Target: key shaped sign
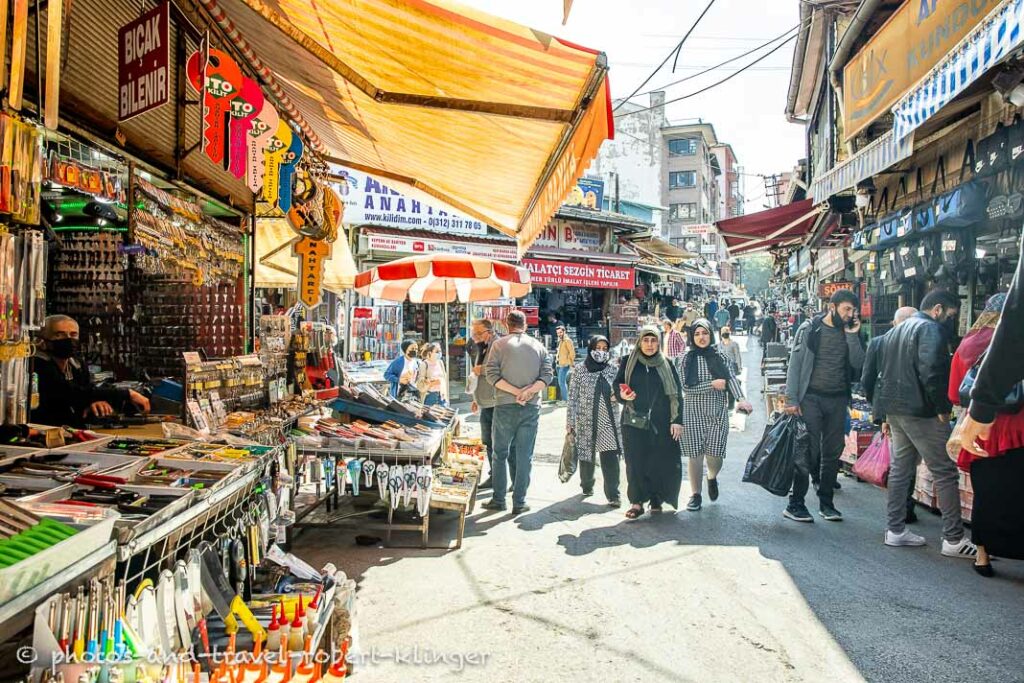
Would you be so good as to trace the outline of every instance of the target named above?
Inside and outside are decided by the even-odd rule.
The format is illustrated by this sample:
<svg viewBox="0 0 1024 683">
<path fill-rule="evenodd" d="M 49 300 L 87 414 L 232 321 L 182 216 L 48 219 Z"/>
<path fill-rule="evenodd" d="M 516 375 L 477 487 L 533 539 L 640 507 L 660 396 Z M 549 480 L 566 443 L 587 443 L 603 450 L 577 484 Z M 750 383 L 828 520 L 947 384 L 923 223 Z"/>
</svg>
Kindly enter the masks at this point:
<svg viewBox="0 0 1024 683">
<path fill-rule="evenodd" d="M 208 61 L 203 68 L 201 51 L 195 51 L 188 59 L 186 65 L 186 76 L 193 88 L 202 95 L 204 113 L 203 120 L 203 130 L 204 150 L 208 158 L 218 165 L 223 164 L 226 152 L 232 112 L 232 103 L 240 94 L 243 84 L 243 76 L 237 64 L 226 54 L 220 50 L 210 49 Z"/>
<path fill-rule="evenodd" d="M 278 192 L 277 205 L 281 211 L 287 214 L 291 207 L 293 188 L 293 178 L 296 166 L 303 154 L 304 148 L 301 138 L 297 135 L 293 135 L 290 146 L 281 163 L 279 171 L 280 175 Z"/>
<path fill-rule="evenodd" d="M 320 305 L 322 294 L 322 285 L 324 262 L 331 257 L 332 245 L 326 242 L 314 240 L 308 237 L 302 237 L 293 243 L 293 254 L 299 257 L 300 263 L 298 285 L 299 300 L 310 309 Z"/>
<path fill-rule="evenodd" d="M 279 117 L 275 108 L 268 100 L 264 100 L 264 104 L 259 113 L 253 120 L 248 136 L 246 180 L 248 188 L 254 193 L 258 193 L 262 187 L 265 169 L 264 153 L 278 129 Z"/>
<path fill-rule="evenodd" d="M 269 142 L 264 151 L 264 159 L 265 173 L 263 181 L 263 190 L 262 197 L 265 202 L 273 204 L 278 200 L 280 181 L 280 169 L 286 155 L 289 151 L 293 139 L 292 131 L 284 120 L 279 120 L 276 132 Z"/>
<path fill-rule="evenodd" d="M 253 124 L 257 116 L 262 112 L 265 101 L 262 91 L 257 82 L 247 77 L 243 77 L 242 87 L 237 98 L 231 102 L 231 113 L 230 134 L 228 150 L 229 164 L 228 169 L 234 177 L 242 179 L 246 174 L 248 155 L 248 143 Z"/>
</svg>

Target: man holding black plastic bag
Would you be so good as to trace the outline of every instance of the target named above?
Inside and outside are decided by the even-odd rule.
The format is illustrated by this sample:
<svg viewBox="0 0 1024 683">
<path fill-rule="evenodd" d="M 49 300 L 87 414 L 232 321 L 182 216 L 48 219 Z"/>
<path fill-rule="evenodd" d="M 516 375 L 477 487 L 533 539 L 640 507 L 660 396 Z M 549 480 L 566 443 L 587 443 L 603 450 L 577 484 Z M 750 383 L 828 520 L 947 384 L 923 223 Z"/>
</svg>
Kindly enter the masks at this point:
<svg viewBox="0 0 1024 683">
<path fill-rule="evenodd" d="M 786 387 L 786 414 L 802 416 L 806 423 L 810 441 L 807 458 L 798 458 L 790 502 L 784 513 L 785 517 L 794 521 L 810 523 L 813 519 L 805 504 L 811 468 L 816 466 L 820 473 L 818 493 L 820 515 L 828 521 L 842 521 L 842 514 L 833 506 L 833 497 L 839 466 L 839 460 L 845 444 L 844 434 L 852 382 L 860 376 L 865 354 L 859 333 L 860 322 L 856 315 L 859 308 L 859 299 L 851 290 L 840 290 L 832 296 L 827 311 L 803 323 L 797 331 L 789 363 Z"/>
</svg>

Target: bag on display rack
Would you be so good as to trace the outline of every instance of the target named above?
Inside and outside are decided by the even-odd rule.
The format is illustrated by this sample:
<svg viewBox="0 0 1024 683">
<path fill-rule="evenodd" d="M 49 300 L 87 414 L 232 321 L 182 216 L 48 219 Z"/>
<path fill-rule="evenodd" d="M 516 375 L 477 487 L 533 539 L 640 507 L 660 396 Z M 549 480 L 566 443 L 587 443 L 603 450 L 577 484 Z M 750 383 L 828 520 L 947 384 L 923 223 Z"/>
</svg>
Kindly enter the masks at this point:
<svg viewBox="0 0 1024 683">
<path fill-rule="evenodd" d="M 858 478 L 883 488 L 886 486 L 890 468 L 890 440 L 879 432 L 865 451 L 857 460 L 853 467 L 853 472 Z"/>
<path fill-rule="evenodd" d="M 788 415 L 767 426 L 760 441 L 748 458 L 743 477 L 744 482 L 757 484 L 774 495 L 781 496 L 788 495 L 793 484 L 794 473 L 798 462 L 808 462 L 809 452 L 809 439 L 806 425 L 801 417 L 794 415 Z"/>
<path fill-rule="evenodd" d="M 973 167 L 975 156 L 972 142 L 968 140 L 964 160 L 960 173 L 960 185 L 934 198 L 935 216 L 935 230 L 944 230 L 967 227 L 983 217 L 987 204 L 987 185 L 979 180 L 963 182 L 967 169 Z M 942 179 L 942 184 L 945 188 L 945 160 L 940 156 L 936 172 Z"/>
<path fill-rule="evenodd" d="M 1007 169 L 1010 161 L 1008 128 L 1000 121 L 994 132 L 990 135 L 978 141 L 972 169 L 976 177 L 981 178 L 997 174 Z"/>
</svg>

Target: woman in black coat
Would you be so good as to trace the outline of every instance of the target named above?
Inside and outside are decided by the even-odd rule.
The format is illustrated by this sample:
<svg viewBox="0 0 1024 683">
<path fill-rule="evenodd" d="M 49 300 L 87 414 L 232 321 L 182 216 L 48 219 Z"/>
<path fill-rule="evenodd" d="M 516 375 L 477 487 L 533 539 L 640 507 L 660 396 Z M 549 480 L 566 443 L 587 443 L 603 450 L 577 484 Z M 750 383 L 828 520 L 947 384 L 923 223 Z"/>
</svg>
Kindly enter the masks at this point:
<svg viewBox="0 0 1024 683">
<path fill-rule="evenodd" d="M 633 521 L 643 514 L 645 504 L 649 503 L 651 513 L 661 513 L 665 502 L 677 510 L 681 479 L 681 459 L 678 441 L 682 436 L 682 397 L 679 377 L 672 364 L 661 351 L 661 337 L 655 326 L 641 328 L 636 346 L 630 356 L 621 363 L 614 388 L 617 397 L 623 404 L 622 430 L 628 483 L 627 495 L 631 504 L 625 515 Z"/>
</svg>

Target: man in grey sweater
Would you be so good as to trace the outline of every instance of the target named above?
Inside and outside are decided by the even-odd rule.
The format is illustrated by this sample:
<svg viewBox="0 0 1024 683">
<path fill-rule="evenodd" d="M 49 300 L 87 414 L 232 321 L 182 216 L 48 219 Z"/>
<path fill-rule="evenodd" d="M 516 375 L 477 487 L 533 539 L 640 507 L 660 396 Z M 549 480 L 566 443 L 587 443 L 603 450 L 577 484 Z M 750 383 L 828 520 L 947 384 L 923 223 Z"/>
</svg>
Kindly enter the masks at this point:
<svg viewBox="0 0 1024 683">
<path fill-rule="evenodd" d="M 506 509 L 507 478 L 507 463 L 511 460 L 515 463 L 513 487 L 513 515 L 529 511 L 525 501 L 530 479 L 533 452 L 538 428 L 541 398 L 540 394 L 554 379 L 553 365 L 546 349 L 540 342 L 526 334 L 526 316 L 520 310 L 513 310 L 507 317 L 508 335 L 492 343 L 485 363 L 484 376 L 496 389 L 492 436 L 494 455 L 492 462 L 493 498 L 482 507 L 489 510 L 501 511 Z"/>
</svg>

